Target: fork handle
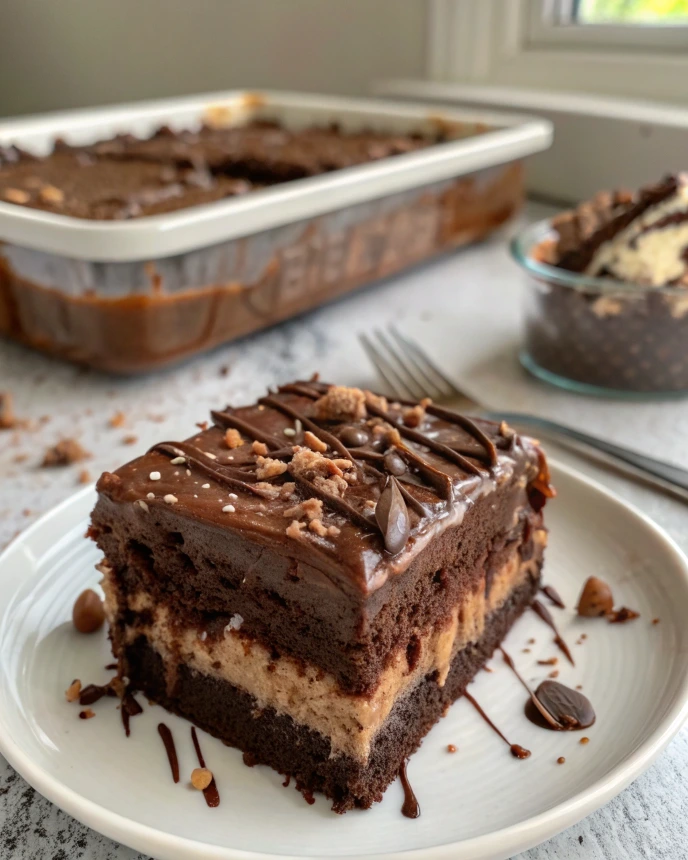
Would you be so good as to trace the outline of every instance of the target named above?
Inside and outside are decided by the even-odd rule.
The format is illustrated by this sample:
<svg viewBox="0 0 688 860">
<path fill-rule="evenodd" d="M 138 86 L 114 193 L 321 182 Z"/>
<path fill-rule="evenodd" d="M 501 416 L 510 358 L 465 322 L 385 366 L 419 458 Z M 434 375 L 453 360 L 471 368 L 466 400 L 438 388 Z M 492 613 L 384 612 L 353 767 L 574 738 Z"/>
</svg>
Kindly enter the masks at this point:
<svg viewBox="0 0 688 860">
<path fill-rule="evenodd" d="M 494 419 L 541 429 L 590 447 L 612 457 L 636 471 L 642 472 L 649 481 L 663 489 L 678 490 L 678 494 L 685 500 L 688 496 L 688 470 L 656 459 L 627 448 L 547 419 L 520 413 L 490 413 L 487 417 Z"/>
</svg>

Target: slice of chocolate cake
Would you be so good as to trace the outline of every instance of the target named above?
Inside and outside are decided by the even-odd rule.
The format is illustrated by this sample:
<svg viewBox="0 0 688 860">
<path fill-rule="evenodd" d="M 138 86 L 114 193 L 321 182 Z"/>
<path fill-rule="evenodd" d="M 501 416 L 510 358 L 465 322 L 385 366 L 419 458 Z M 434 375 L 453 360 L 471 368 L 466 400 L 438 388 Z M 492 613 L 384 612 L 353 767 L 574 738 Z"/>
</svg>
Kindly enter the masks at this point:
<svg viewBox="0 0 688 860">
<path fill-rule="evenodd" d="M 304 791 L 324 791 L 339 812 L 377 802 L 404 762 L 450 703 L 459 697 L 537 591 L 546 538 L 541 510 L 551 491 L 544 455 L 533 441 L 517 436 L 508 426 L 462 416 L 430 404 L 392 404 L 368 392 L 310 381 L 285 385 L 254 405 L 212 413 L 214 425 L 183 442 L 165 442 L 101 480 L 90 533 L 102 550 L 107 615 L 120 674 L 150 698 L 282 773 L 292 775 Z"/>
</svg>

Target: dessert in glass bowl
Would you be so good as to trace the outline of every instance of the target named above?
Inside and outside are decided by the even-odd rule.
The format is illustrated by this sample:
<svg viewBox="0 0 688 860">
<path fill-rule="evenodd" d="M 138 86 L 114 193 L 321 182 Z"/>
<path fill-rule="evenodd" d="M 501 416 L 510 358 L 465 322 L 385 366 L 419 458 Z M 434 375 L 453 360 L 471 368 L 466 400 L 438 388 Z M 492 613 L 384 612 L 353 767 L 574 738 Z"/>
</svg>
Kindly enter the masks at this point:
<svg viewBox="0 0 688 860">
<path fill-rule="evenodd" d="M 526 301 L 526 335 L 521 361 L 534 375 L 573 390 L 611 394 L 676 394 L 688 392 L 688 174 L 677 174 L 634 192 L 600 192 L 591 200 L 548 221 L 531 225 L 512 242 L 512 255 L 530 275 Z"/>
</svg>

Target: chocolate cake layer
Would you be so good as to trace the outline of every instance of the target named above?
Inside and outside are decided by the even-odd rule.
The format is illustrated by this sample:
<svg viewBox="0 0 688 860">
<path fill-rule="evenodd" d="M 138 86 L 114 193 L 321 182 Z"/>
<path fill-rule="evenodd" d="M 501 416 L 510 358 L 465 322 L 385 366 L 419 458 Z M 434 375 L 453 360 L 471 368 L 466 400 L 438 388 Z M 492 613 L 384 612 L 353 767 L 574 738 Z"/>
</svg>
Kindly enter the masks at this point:
<svg viewBox="0 0 688 860">
<path fill-rule="evenodd" d="M 532 559 L 524 562 L 518 549 L 513 547 L 494 574 L 489 596 L 485 594 L 484 580 L 458 602 L 449 606 L 448 619 L 414 636 L 412 642 L 398 647 L 374 687 L 364 695 L 343 689 L 336 677 L 311 663 L 285 655 L 244 633 L 241 615 L 231 616 L 225 626 L 197 624 L 187 614 L 161 602 L 145 590 L 122 592 L 112 569 L 103 564 L 106 607 L 115 654 L 122 655 L 130 644 L 142 636 L 165 660 L 168 690 L 174 690 L 180 665 L 227 682 L 253 696 L 260 708 L 270 707 L 330 739 L 331 751 L 367 761 L 373 743 L 398 699 L 406 695 L 424 676 L 433 674 L 442 687 L 456 653 L 481 639 L 491 616 L 510 600 L 510 596 L 524 584 L 537 578 L 545 543 L 544 531 L 535 536 Z M 127 665 L 120 667 L 124 675 L 131 676 Z"/>
<path fill-rule="evenodd" d="M 358 417 L 334 411 L 329 418 L 316 418 L 331 389 L 312 383 L 288 387 L 258 405 L 215 414 L 216 426 L 183 443 L 166 443 L 99 482 L 100 499 L 94 512 L 92 532 L 125 592 L 147 591 L 159 603 L 172 605 L 196 624 L 222 629 L 233 614 L 242 617 L 242 632 L 278 651 L 309 662 L 334 675 L 343 688 L 358 693 L 373 688 L 400 647 L 408 648 L 419 634 L 447 621 L 454 606 L 480 586 L 489 596 L 492 571 L 502 564 L 505 554 L 522 545 L 528 553 L 530 537 L 541 525 L 542 488 L 548 489 L 538 448 L 490 422 L 473 423 L 432 414 L 433 407 L 411 414 L 413 407 L 393 406 L 348 393 L 363 411 Z M 408 525 L 408 540 L 393 553 L 387 547 L 375 508 L 390 499 L 396 491 L 396 514 Z M 328 456 L 305 447 L 305 441 L 329 448 Z M 236 447 L 228 448 L 226 430 L 239 434 Z M 365 436 L 364 444 L 346 447 L 357 431 Z M 299 472 L 299 459 L 311 462 L 306 472 Z M 278 472 L 269 479 L 263 473 L 272 469 Z"/>
<path fill-rule="evenodd" d="M 344 812 L 355 807 L 367 808 L 381 799 L 385 789 L 397 776 L 400 763 L 417 749 L 425 735 L 452 702 L 456 700 L 502 640 L 515 620 L 532 601 L 538 587 L 538 576 L 531 576 L 511 593 L 506 603 L 488 618 L 483 635 L 456 654 L 451 663 L 444 685 L 440 687 L 435 672 L 423 677 L 408 695 L 397 701 L 372 746 L 369 759 L 365 763 L 346 755 L 333 755 L 330 739 L 269 707 L 261 708 L 253 697 L 226 682 L 180 665 L 173 689 L 168 688 L 168 678 L 162 658 L 141 636 L 126 648 L 125 658 L 132 685 L 169 710 L 188 718 L 202 728 L 229 744 L 252 754 L 256 760 L 296 779 L 297 784 L 307 789 L 321 791 L 332 800 L 335 811 Z"/>
</svg>

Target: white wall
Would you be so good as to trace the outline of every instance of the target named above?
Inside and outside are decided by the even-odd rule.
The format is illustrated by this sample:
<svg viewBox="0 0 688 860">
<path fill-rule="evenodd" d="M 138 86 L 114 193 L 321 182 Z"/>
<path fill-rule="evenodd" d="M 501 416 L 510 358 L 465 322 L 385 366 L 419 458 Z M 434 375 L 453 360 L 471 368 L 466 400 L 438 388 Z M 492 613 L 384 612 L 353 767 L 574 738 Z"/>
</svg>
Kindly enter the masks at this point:
<svg viewBox="0 0 688 860">
<path fill-rule="evenodd" d="M 2 21 L 0 27 L 0 116 L 234 87 L 270 87 L 357 94 L 366 93 L 371 79 L 385 77 L 420 77 L 424 74 L 426 0 L 2 0 Z"/>
</svg>

